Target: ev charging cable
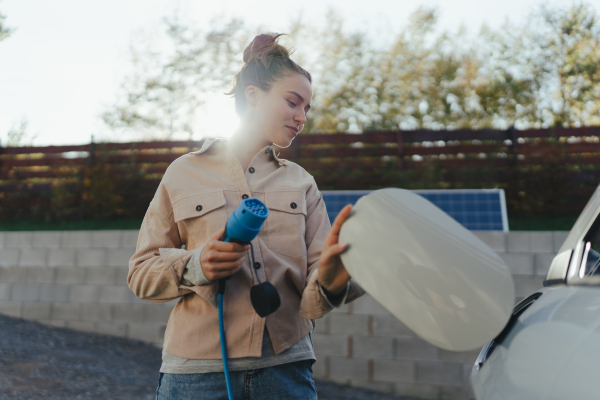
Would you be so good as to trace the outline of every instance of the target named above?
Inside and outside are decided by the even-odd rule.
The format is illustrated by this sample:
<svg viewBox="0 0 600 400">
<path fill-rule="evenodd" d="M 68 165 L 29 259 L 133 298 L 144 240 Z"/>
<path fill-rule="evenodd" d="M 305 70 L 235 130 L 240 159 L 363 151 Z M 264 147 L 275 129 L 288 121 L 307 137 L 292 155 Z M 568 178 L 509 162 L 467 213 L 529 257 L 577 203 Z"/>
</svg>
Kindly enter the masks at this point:
<svg viewBox="0 0 600 400">
<path fill-rule="evenodd" d="M 229 400 L 234 400 L 232 390 L 230 377 L 228 363 L 226 345 L 224 328 L 223 317 L 223 294 L 218 294 L 218 312 L 219 324 L 220 340 L 221 350 L 223 362 L 224 371 L 226 386 Z"/>
<path fill-rule="evenodd" d="M 280 306 L 280 298 L 274 286 L 268 282 L 261 282 L 256 271 L 253 248 L 251 241 L 256 237 L 269 213 L 268 208 L 259 199 L 250 198 L 242 201 L 238 207 L 228 218 L 225 230 L 221 240 L 227 242 L 233 242 L 243 244 L 250 244 L 251 249 L 252 269 L 259 284 L 252 287 L 250 293 L 251 302 L 255 310 L 260 317 L 264 317 L 275 311 Z M 218 312 L 220 340 L 226 386 L 229 400 L 233 400 L 233 396 L 228 364 L 223 312 L 223 303 L 226 281 L 232 277 L 227 277 L 218 280 Z"/>
</svg>

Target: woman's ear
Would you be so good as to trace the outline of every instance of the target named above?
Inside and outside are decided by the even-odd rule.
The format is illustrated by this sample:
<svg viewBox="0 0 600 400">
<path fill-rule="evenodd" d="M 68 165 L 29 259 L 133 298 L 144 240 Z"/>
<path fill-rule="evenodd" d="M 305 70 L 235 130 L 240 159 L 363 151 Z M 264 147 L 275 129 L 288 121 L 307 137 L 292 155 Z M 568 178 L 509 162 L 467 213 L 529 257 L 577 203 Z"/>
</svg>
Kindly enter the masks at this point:
<svg viewBox="0 0 600 400">
<path fill-rule="evenodd" d="M 250 85 L 246 87 L 245 92 L 246 103 L 249 105 L 255 105 L 258 99 L 259 94 L 259 90 L 256 86 Z"/>
</svg>

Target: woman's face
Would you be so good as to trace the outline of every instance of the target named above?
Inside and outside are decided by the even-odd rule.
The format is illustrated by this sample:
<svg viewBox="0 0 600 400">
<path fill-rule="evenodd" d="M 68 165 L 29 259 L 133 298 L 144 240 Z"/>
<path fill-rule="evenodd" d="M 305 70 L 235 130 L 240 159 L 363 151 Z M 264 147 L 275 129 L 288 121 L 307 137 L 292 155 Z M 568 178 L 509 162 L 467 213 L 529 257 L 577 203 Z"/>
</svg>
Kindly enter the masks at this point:
<svg viewBox="0 0 600 400">
<path fill-rule="evenodd" d="M 247 101 L 247 114 L 242 123 L 251 123 L 262 140 L 276 145 L 281 148 L 288 147 L 303 128 L 306 121 L 306 114 L 310 108 L 310 103 L 312 96 L 311 84 L 305 76 L 297 73 L 291 73 L 284 76 L 273 83 L 270 90 L 265 92 L 254 86 L 249 86 L 246 91 Z"/>
</svg>

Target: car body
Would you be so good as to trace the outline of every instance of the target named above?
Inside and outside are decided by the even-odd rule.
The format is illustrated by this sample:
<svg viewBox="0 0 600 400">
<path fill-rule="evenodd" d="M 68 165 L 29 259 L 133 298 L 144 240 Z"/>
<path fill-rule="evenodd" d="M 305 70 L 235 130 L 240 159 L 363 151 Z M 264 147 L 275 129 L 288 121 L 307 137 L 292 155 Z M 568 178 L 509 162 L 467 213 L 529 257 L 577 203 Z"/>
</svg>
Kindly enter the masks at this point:
<svg viewBox="0 0 600 400">
<path fill-rule="evenodd" d="M 529 296 L 515 306 L 512 316 L 502 332 L 482 349 L 471 372 L 471 386 L 477 400 L 600 399 L 600 185 L 582 212 L 553 261 L 544 282 L 544 287 Z"/>
</svg>

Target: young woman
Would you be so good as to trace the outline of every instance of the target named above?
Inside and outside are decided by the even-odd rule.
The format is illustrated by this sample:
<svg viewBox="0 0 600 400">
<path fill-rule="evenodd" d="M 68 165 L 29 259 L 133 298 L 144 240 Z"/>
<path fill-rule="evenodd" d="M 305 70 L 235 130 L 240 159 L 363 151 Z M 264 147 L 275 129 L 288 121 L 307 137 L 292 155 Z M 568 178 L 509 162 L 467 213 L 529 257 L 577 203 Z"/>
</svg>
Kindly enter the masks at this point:
<svg viewBox="0 0 600 400">
<path fill-rule="evenodd" d="M 136 252 L 130 261 L 128 284 L 137 297 L 153 302 L 163 302 L 180 298 L 170 315 L 165 335 L 157 399 L 227 399 L 220 348 L 217 303 L 217 279 L 229 277 L 224 298 L 224 318 L 229 365 L 234 399 L 316 399 L 311 366 L 315 361 L 311 334 L 315 319 L 322 317 L 334 307 L 353 300 L 364 292 L 350 279 L 338 255 L 347 247 L 337 241 L 340 227 L 351 211 L 351 206 L 345 206 L 331 228 L 323 199 L 312 176 L 297 164 L 278 158 L 272 146 L 287 148 L 304 127 L 312 96 L 310 74 L 290 59 L 288 51 L 277 43 L 278 34 L 264 34 L 256 37 L 244 52 L 244 65 L 234 79 L 232 92 L 241 121 L 240 126 L 230 140 L 207 139 L 200 150 L 181 157 L 168 168 L 148 209 L 141 228 Z M 253 244 L 255 263 L 251 265 L 248 246 L 220 241 L 228 216 L 249 196 L 266 203 L 270 213 Z M 281 307 L 263 319 L 252 308 L 249 296 L 250 288 L 256 284 L 252 267 L 263 282 L 268 281 L 276 287 L 281 299 Z"/>
</svg>

